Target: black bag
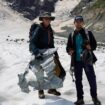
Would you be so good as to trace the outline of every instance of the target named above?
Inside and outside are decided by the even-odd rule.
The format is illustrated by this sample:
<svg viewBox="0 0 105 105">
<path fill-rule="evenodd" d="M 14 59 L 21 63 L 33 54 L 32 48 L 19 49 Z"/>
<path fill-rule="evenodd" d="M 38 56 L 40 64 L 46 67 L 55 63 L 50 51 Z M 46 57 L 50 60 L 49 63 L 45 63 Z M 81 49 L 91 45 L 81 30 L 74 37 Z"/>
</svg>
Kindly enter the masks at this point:
<svg viewBox="0 0 105 105">
<path fill-rule="evenodd" d="M 91 51 L 90 51 L 86 49 L 82 52 L 81 57 L 82 61 L 86 64 L 92 64 L 93 63 L 93 59 Z"/>
<path fill-rule="evenodd" d="M 87 50 L 84 50 L 81 56 L 82 61 L 87 64 L 94 64 L 97 60 L 97 59 L 93 51 L 90 51 L 86 49 Z"/>
<path fill-rule="evenodd" d="M 97 58 L 94 53 L 95 52 L 92 52 L 93 62 L 93 64 L 95 64 L 97 60 Z"/>
<path fill-rule="evenodd" d="M 56 75 L 63 80 L 65 79 L 66 73 L 63 67 L 62 66 L 62 65 L 59 59 L 55 58 L 54 60 L 56 65 L 55 71 L 54 69 Z"/>
</svg>

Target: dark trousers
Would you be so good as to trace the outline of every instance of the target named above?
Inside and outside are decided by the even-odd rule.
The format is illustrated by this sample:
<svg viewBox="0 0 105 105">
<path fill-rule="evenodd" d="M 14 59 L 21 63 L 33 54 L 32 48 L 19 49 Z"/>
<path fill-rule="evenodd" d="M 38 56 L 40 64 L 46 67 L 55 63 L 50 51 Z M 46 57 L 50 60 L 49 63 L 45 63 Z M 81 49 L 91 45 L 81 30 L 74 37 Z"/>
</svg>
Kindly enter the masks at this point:
<svg viewBox="0 0 105 105">
<path fill-rule="evenodd" d="M 75 77 L 76 81 L 75 81 L 77 93 L 77 98 L 79 99 L 83 99 L 83 94 L 84 94 L 83 90 L 82 79 L 83 69 L 84 69 L 89 83 L 90 87 L 90 91 L 92 98 L 98 97 L 97 96 L 97 89 L 96 78 L 93 66 L 89 64 L 83 64 L 83 62 L 76 62 L 75 67 Z"/>
</svg>

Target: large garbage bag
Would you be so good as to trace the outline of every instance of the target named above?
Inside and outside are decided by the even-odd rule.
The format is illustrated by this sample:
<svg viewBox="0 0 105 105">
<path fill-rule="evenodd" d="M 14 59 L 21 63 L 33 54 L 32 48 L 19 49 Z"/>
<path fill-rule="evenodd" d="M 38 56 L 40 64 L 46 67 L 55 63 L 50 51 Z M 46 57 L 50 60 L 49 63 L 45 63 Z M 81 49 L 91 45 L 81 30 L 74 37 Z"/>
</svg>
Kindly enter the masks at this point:
<svg viewBox="0 0 105 105">
<path fill-rule="evenodd" d="M 23 92 L 27 92 L 28 91 L 29 93 L 28 87 L 31 86 L 35 89 L 33 90 L 53 89 L 59 88 L 63 86 L 63 81 L 60 77 L 56 75 L 54 69 L 55 71 L 56 65 L 56 64 L 54 60 L 54 54 L 57 50 L 57 48 L 50 48 L 52 49 L 48 49 L 40 50 L 41 53 L 43 53 L 43 60 L 41 60 L 33 59 L 31 62 L 30 69 L 34 74 L 34 75 L 36 78 L 36 80 L 32 80 L 30 81 L 26 79 L 26 75 L 22 74 L 19 74 L 19 83 L 18 83 L 20 87 Z M 25 83 L 26 86 L 24 87 L 23 83 Z M 21 79 L 20 77 L 22 77 L 22 81 Z"/>
</svg>

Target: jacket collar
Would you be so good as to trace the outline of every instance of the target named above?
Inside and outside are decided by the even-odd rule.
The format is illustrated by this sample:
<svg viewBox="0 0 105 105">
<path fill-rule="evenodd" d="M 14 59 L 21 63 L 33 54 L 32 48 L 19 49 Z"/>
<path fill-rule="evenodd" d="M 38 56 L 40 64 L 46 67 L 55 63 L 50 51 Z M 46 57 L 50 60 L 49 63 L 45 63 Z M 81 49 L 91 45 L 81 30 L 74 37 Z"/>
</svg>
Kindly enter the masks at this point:
<svg viewBox="0 0 105 105">
<path fill-rule="evenodd" d="M 84 39 L 87 39 L 86 35 L 85 28 L 81 28 L 81 30 L 77 31 L 75 28 L 74 32 L 74 36 L 75 36 L 80 33 Z"/>
<path fill-rule="evenodd" d="M 85 31 L 84 27 L 83 29 L 82 27 L 79 31 L 75 29 L 74 32 L 77 33 L 84 33 Z"/>
</svg>

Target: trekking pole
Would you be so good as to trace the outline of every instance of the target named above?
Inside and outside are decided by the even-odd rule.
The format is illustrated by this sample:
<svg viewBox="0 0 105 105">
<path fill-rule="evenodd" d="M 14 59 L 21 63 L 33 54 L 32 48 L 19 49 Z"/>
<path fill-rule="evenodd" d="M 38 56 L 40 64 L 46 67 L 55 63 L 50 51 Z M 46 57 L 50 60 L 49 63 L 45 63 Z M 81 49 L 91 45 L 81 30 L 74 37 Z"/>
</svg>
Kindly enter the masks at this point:
<svg viewBox="0 0 105 105">
<path fill-rule="evenodd" d="M 74 67 L 70 67 L 70 73 L 72 78 L 72 82 L 75 82 L 74 75 Z"/>
<path fill-rule="evenodd" d="M 70 66 L 71 64 L 70 69 L 70 73 L 72 77 L 72 81 L 75 82 L 74 75 L 74 54 L 72 54 L 71 58 L 71 62 Z"/>
<path fill-rule="evenodd" d="M 75 82 L 74 76 L 72 74 L 72 82 Z"/>
</svg>

